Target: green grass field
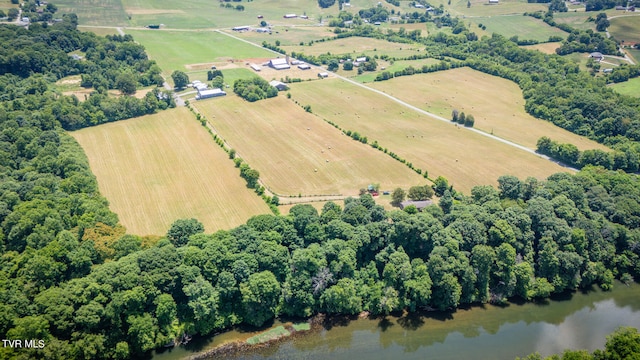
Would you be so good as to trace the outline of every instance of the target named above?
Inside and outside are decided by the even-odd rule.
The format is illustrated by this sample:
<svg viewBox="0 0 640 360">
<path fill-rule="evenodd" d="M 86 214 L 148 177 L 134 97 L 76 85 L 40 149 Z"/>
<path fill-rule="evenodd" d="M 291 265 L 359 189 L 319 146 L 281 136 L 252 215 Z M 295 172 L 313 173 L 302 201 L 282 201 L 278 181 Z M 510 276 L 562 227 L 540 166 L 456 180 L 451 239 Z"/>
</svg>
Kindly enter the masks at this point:
<svg viewBox="0 0 640 360">
<path fill-rule="evenodd" d="M 611 85 L 612 89 L 621 94 L 636 97 L 640 97 L 640 78 L 634 78 L 624 82 Z"/>
<path fill-rule="evenodd" d="M 250 31 L 238 33 L 231 30 L 224 30 L 228 33 L 256 44 L 262 44 L 263 41 L 274 44 L 276 40 L 280 41 L 283 46 L 299 45 L 300 42 L 307 43 L 310 41 L 325 38 L 330 38 L 335 36 L 330 27 L 319 26 L 293 27 L 287 26 L 274 26 L 271 34 L 267 33 L 259 33 L 254 31 Z M 251 26 L 258 26 L 258 20 Z"/>
<path fill-rule="evenodd" d="M 448 0 L 436 0 L 428 2 L 434 7 L 437 7 L 443 3 L 445 11 L 449 11 L 453 15 L 466 16 L 470 17 L 477 16 L 491 16 L 502 15 L 521 14 L 525 12 L 533 12 L 539 10 L 545 11 L 549 8 L 547 4 L 533 3 L 529 3 L 525 0 L 500 0 L 500 3 L 496 5 L 489 5 L 487 0 L 471 0 L 471 7 L 467 8 L 467 0 L 451 0 L 451 5 L 448 5 Z"/>
<path fill-rule="evenodd" d="M 228 229 L 244 223 L 249 217 L 269 212 L 267 205 L 247 187 L 225 152 L 217 146 L 209 134 L 194 118 L 187 108 L 183 107 L 148 116 L 106 124 L 70 133 L 81 145 L 87 154 L 92 172 L 96 175 L 101 193 L 109 200 L 111 210 L 117 213 L 121 222 L 131 233 L 141 235 L 164 235 L 176 219 L 193 217 L 200 220 L 208 233 L 221 229 Z"/>
<path fill-rule="evenodd" d="M 542 42 L 548 40 L 550 36 L 556 36 L 567 37 L 567 33 L 557 28 L 549 26 L 541 20 L 528 16 L 514 15 L 512 16 L 502 16 L 476 17 L 468 19 L 475 24 L 482 24 L 486 26 L 486 31 L 490 33 L 497 33 L 509 38 L 516 35 L 521 40 L 534 40 Z M 473 31 L 476 31 L 477 26 L 472 26 Z"/>
<path fill-rule="evenodd" d="M 273 56 L 271 52 L 251 45 L 222 34 L 213 31 L 193 32 L 168 31 L 160 30 L 130 30 L 125 31 L 132 36 L 145 47 L 150 58 L 156 60 L 166 75 L 170 75 L 174 70 L 202 70 L 210 67 L 210 64 L 217 64 L 249 58 L 267 58 Z"/>
<path fill-rule="evenodd" d="M 439 63 L 441 60 L 431 59 L 422 59 L 418 60 L 410 60 L 396 61 L 392 64 L 382 60 L 377 60 L 379 66 L 377 71 L 373 72 L 366 72 L 361 75 L 357 75 L 357 70 L 348 71 L 340 70 L 338 73 L 343 76 L 353 77 L 353 79 L 363 83 L 373 82 L 377 75 L 382 72 L 385 71 L 393 72 L 402 70 L 410 66 L 417 68 L 420 68 L 424 65 L 430 65 Z"/>
<path fill-rule="evenodd" d="M 560 128 L 546 121 L 536 119 L 525 112 L 524 107 L 525 102 L 520 89 L 514 82 L 486 74 L 466 67 L 445 71 L 397 78 L 387 81 L 374 83 L 370 85 L 416 106 L 449 119 L 453 109 L 474 115 L 476 128 L 535 150 L 538 139 L 544 135 L 563 143 L 572 143 L 582 150 L 595 148 L 604 149 L 607 148 L 593 141 Z"/>
<path fill-rule="evenodd" d="M 381 55 L 385 54 L 394 57 L 407 57 L 418 53 L 423 46 L 418 44 L 409 44 L 395 43 L 377 39 L 353 37 L 322 42 L 316 42 L 311 46 L 306 45 L 302 46 L 297 45 L 291 46 L 282 46 L 288 53 L 292 52 L 303 53 L 309 55 L 318 55 L 327 53 L 336 54 L 352 54 L 354 57 L 363 54 L 368 56 Z"/>
<path fill-rule="evenodd" d="M 79 24 L 84 25 L 121 26 L 125 26 L 130 25 L 121 0 L 60 0 L 55 2 L 59 9 L 58 13 L 77 13 Z"/>
<path fill-rule="evenodd" d="M 608 28 L 609 32 L 616 40 L 620 41 L 624 41 L 626 43 L 640 43 L 640 14 L 630 15 L 623 15 L 610 19 L 610 27 Z"/>
<path fill-rule="evenodd" d="M 253 345 L 263 343 L 283 337 L 289 336 L 292 334 L 282 326 L 278 326 L 274 328 L 254 336 L 247 339 L 246 341 L 249 345 Z"/>
<path fill-rule="evenodd" d="M 245 160 L 261 174 L 260 178 L 275 192 L 282 195 L 327 195 L 332 194 L 357 195 L 360 189 L 372 183 L 378 183 L 385 188 L 408 187 L 425 182 L 423 178 L 399 162 L 371 147 L 351 139 L 318 117 L 305 111 L 281 93 L 278 97 L 249 103 L 232 94 L 222 99 L 208 100 L 194 103 L 195 107 L 209 120 L 231 147 L 237 150 L 237 155 Z"/>
<path fill-rule="evenodd" d="M 326 79 L 322 81 L 306 82 L 292 85 L 291 93 L 294 99 L 304 104 L 310 104 L 315 114 L 335 122 L 345 129 L 357 131 L 404 158 L 418 168 L 427 169 L 431 178 L 442 175 L 449 179 L 457 189 L 468 193 L 473 186 L 490 184 L 495 185 L 498 177 L 504 174 L 510 174 L 523 178 L 530 176 L 545 178 L 551 174 L 565 169 L 551 162 L 529 153 L 515 149 L 507 145 L 453 125 L 421 114 L 387 98 L 339 79 Z M 409 87 L 406 91 L 420 92 Z M 382 82 L 380 86 L 392 86 Z"/>
<path fill-rule="evenodd" d="M 110 27 L 102 27 L 90 26 L 82 25 L 77 28 L 81 31 L 88 32 L 92 32 L 100 36 L 112 35 L 116 35 L 120 33 L 118 31 L 116 28 Z"/>
<path fill-rule="evenodd" d="M 640 63 L 640 50 L 636 49 L 625 49 L 625 50 L 628 54 L 634 61 L 636 64 Z"/>
</svg>

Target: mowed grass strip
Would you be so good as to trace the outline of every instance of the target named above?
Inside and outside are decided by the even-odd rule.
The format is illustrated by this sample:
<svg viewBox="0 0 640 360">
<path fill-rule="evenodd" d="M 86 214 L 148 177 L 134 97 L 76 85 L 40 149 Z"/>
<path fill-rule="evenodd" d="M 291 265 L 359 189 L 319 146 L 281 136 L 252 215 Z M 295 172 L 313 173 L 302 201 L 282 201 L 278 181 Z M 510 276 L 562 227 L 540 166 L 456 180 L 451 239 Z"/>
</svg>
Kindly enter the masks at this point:
<svg viewBox="0 0 640 360">
<path fill-rule="evenodd" d="M 635 97 L 640 97 L 640 78 L 634 78 L 624 82 L 611 85 L 612 89 L 621 94 L 630 96 Z"/>
<path fill-rule="evenodd" d="M 522 46 L 522 48 L 528 49 L 531 50 L 537 50 L 545 54 L 556 54 L 556 49 L 560 47 L 562 43 L 556 42 L 550 42 L 546 43 L 541 43 L 539 44 Z"/>
<path fill-rule="evenodd" d="M 133 30 L 127 29 L 126 33 L 130 34 L 140 43 L 144 46 L 150 58 L 157 62 L 167 76 L 175 70 L 188 71 L 186 66 L 190 64 L 221 62 L 250 58 L 259 58 L 272 57 L 273 53 L 266 50 L 213 31 L 193 32 L 154 30 Z"/>
<path fill-rule="evenodd" d="M 242 224 L 251 216 L 270 212 L 267 205 L 246 186 L 226 154 L 215 143 L 203 127 L 193 119 L 193 115 L 185 108 L 178 108 L 147 116 L 84 129 L 70 133 L 81 145 L 87 154 L 91 168 L 98 180 L 100 191 L 110 202 L 110 208 L 119 215 L 120 220 L 130 233 L 141 235 L 164 235 L 174 221 L 181 218 L 196 218 L 203 223 L 207 232 L 231 228 Z"/>
<path fill-rule="evenodd" d="M 369 141 L 377 140 L 381 146 L 385 147 L 411 162 L 418 168 L 427 169 L 430 177 L 445 176 L 456 189 L 468 193 L 474 185 L 495 185 L 499 176 L 509 174 L 524 178 L 531 176 L 542 178 L 566 169 L 554 163 L 484 136 L 456 127 L 451 124 L 423 115 L 381 95 L 339 79 L 324 79 L 326 80 L 293 84 L 291 91 L 293 98 L 304 104 L 310 104 L 314 112 L 320 116 L 335 122 L 345 129 L 356 130 L 369 137 Z M 412 86 L 411 91 L 420 92 Z"/>
<path fill-rule="evenodd" d="M 220 134 L 239 155 L 260 172 L 260 178 L 275 192 L 282 195 L 328 195 L 332 194 L 357 195 L 359 189 L 373 183 L 380 183 L 383 188 L 408 187 L 427 182 L 423 178 L 402 164 L 377 150 L 352 139 L 314 115 L 307 112 L 280 93 L 279 97 L 249 103 L 234 95 L 229 95 L 223 99 L 208 100 L 194 103 L 195 107 L 206 116 Z"/>
<path fill-rule="evenodd" d="M 493 33 L 497 33 L 509 38 L 516 35 L 521 40 L 526 40 L 547 41 L 550 36 L 559 36 L 566 38 L 568 34 L 560 29 L 550 26 L 541 20 L 529 16 L 515 15 L 510 16 L 501 16 L 479 17 L 470 18 L 470 21 L 475 24 L 482 24 L 486 26 L 486 31 Z M 477 26 L 472 26 L 471 29 L 475 30 Z"/>
<path fill-rule="evenodd" d="M 525 101 L 520 88 L 513 82 L 466 67 L 439 72 L 394 78 L 388 81 L 372 83 L 371 87 L 378 89 L 418 107 L 449 119 L 453 109 L 474 115 L 476 128 L 535 150 L 538 139 L 544 135 L 562 143 L 572 143 L 582 150 L 591 149 L 608 149 L 601 144 L 558 127 L 547 121 L 536 119 L 524 111 Z"/>
</svg>

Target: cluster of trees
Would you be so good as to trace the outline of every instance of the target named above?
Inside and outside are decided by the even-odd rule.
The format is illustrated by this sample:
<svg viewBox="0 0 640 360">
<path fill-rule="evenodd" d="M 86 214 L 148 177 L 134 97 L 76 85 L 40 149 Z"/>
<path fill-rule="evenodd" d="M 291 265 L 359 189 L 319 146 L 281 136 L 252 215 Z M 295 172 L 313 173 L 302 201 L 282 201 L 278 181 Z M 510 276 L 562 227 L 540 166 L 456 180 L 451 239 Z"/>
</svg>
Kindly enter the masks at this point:
<svg viewBox="0 0 640 360">
<path fill-rule="evenodd" d="M 606 169 L 615 170 L 623 170 L 627 172 L 637 172 L 640 167 L 638 154 L 633 151 L 622 151 L 618 150 L 610 152 L 597 149 L 586 150 L 581 152 L 575 145 L 567 143 L 559 143 L 552 140 L 547 137 L 541 137 L 537 143 L 537 152 L 546 155 L 572 167 L 581 168 L 588 165 L 602 166 Z"/>
<path fill-rule="evenodd" d="M 365 19 L 372 23 L 377 22 L 384 22 L 388 20 L 390 14 L 388 10 L 381 6 L 377 6 L 370 8 L 366 9 L 362 9 L 357 13 L 361 19 Z"/>
<path fill-rule="evenodd" d="M 335 314 L 356 314 L 365 310 L 376 314 L 423 309 L 449 310 L 465 304 L 505 301 L 510 298 L 544 298 L 554 293 L 597 285 L 610 289 L 616 276 L 627 282 L 640 276 L 640 210 L 640 184 L 635 176 L 590 167 L 575 175 L 557 174 L 544 181 L 502 176 L 498 188 L 478 186 L 467 196 L 452 193 L 444 180 L 437 185 L 442 199 L 422 212 L 386 211 L 368 194 L 346 199 L 343 206 L 329 202 L 319 212 L 310 205 L 296 205 L 287 216 L 261 215 L 232 230 L 205 235 L 196 219 L 175 221 L 165 238 L 145 246 L 143 239 L 122 234 L 105 243 L 105 229 L 78 238 L 77 229 L 40 231 L 37 226 L 24 243 L 10 239 L 25 239 L 17 230 L 3 229 L 8 236 L 2 251 L 3 264 L 1 335 L 47 339 L 45 349 L 19 350 L 27 357 L 57 356 L 64 358 L 124 358 L 136 356 L 180 338 L 184 334 L 208 334 L 240 323 L 257 326 L 280 314 L 305 317 L 320 312 Z M 68 248 L 86 255 L 85 262 L 69 259 Z M 409 193 L 421 199 L 428 187 L 421 186 Z M 109 262 L 92 266 L 92 260 Z M 11 355 L 11 349 L 2 348 L 3 354 Z M 4 219 L 4 227 L 15 222 Z M 31 220 L 43 224 L 41 217 Z"/>
<path fill-rule="evenodd" d="M 464 115 L 466 114 L 464 112 L 460 112 L 456 109 L 455 108 L 452 112 L 452 122 L 455 122 L 466 127 L 473 127 L 475 122 L 474 116 L 471 114 Z"/>
<path fill-rule="evenodd" d="M 431 186 L 427 185 L 417 185 L 411 187 L 407 193 L 401 188 L 397 188 L 392 192 L 391 197 L 392 199 L 391 204 L 396 207 L 400 206 L 401 203 L 407 198 L 413 201 L 419 201 L 428 200 L 432 198 L 434 194 L 434 190 Z"/>
<path fill-rule="evenodd" d="M 393 73 L 389 71 L 384 71 L 378 74 L 374 80 L 375 81 L 385 81 L 396 77 L 405 76 L 410 76 L 416 74 L 424 73 L 428 73 L 456 68 L 465 66 L 465 62 L 452 61 L 448 60 L 444 60 L 436 64 L 427 65 L 427 63 L 420 68 L 415 68 L 411 65 L 401 70 L 398 70 Z"/>
<path fill-rule="evenodd" d="M 324 8 L 328 8 L 332 6 L 336 3 L 336 0 L 318 0 L 318 3 L 319 7 Z"/>
<path fill-rule="evenodd" d="M 610 23 L 608 19 L 607 18 L 607 14 L 605 13 L 599 13 L 596 18 L 595 20 L 596 26 L 596 30 L 601 32 L 606 30 L 610 25 Z"/>
<path fill-rule="evenodd" d="M 549 4 L 549 9 L 548 7 L 549 12 L 567 12 L 568 8 L 565 2 L 561 0 L 551 0 Z"/>
<path fill-rule="evenodd" d="M 264 99 L 274 97 L 278 95 L 278 90 L 270 85 L 267 81 L 259 77 L 254 77 L 250 79 L 239 79 L 234 82 L 233 88 L 235 93 L 249 102 L 253 102 Z"/>
<path fill-rule="evenodd" d="M 585 11 L 597 11 L 609 9 L 613 8 L 617 5 L 627 6 L 627 1 L 623 0 L 587 0 L 585 3 Z"/>
<path fill-rule="evenodd" d="M 636 328 L 630 327 L 621 327 L 607 337 L 605 348 L 596 350 L 592 354 L 585 350 L 565 350 L 562 355 L 554 355 L 544 358 L 544 360 L 569 360 L 573 359 L 582 360 L 605 360 L 634 359 L 640 357 L 640 334 Z M 537 353 L 521 358 L 517 357 L 516 360 L 543 360 L 543 357 Z"/>
<path fill-rule="evenodd" d="M 618 49 L 617 45 L 614 40 L 606 38 L 606 35 L 601 34 L 590 29 L 587 30 L 571 32 L 567 38 L 563 41 L 561 46 L 556 51 L 557 54 L 564 55 L 576 52 L 592 52 L 597 51 L 603 54 L 616 55 L 620 55 Z M 605 22 L 606 20 L 606 14 L 605 16 Z"/>
</svg>

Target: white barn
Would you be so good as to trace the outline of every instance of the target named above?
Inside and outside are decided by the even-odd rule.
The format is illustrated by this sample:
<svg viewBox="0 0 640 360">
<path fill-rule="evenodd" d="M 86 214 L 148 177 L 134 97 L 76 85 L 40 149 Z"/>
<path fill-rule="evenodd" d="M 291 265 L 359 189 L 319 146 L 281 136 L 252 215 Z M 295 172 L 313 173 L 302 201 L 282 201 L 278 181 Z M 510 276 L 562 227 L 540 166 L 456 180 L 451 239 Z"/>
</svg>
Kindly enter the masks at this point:
<svg viewBox="0 0 640 360">
<path fill-rule="evenodd" d="M 290 66 L 285 58 L 279 58 L 278 59 L 274 59 L 270 60 L 269 65 L 270 66 L 277 70 L 291 69 L 290 68 Z"/>
</svg>

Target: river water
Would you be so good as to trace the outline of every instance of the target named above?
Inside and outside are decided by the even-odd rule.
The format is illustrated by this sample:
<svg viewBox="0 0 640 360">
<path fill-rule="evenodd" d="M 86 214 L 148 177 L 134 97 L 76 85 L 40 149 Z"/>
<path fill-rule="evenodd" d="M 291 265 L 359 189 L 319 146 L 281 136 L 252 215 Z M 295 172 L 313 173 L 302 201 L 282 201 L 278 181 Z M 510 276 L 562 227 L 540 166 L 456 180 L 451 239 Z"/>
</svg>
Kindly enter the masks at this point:
<svg viewBox="0 0 640 360">
<path fill-rule="evenodd" d="M 617 282 L 613 291 L 604 292 L 597 289 L 587 292 L 576 292 L 541 303 L 512 304 L 502 307 L 488 305 L 459 309 L 454 313 L 429 313 L 399 317 L 390 316 L 374 319 L 336 319 L 323 330 L 288 340 L 235 357 L 235 359 L 317 359 L 345 360 L 406 359 L 513 359 L 537 352 L 544 356 L 560 353 L 565 349 L 586 349 L 591 351 L 604 347 L 606 336 L 620 326 L 632 326 L 640 329 L 640 285 L 626 286 Z M 154 356 L 154 360 L 180 359 L 233 339 L 245 339 L 253 334 L 235 331 L 201 341 L 190 348 L 180 348 Z"/>
</svg>

